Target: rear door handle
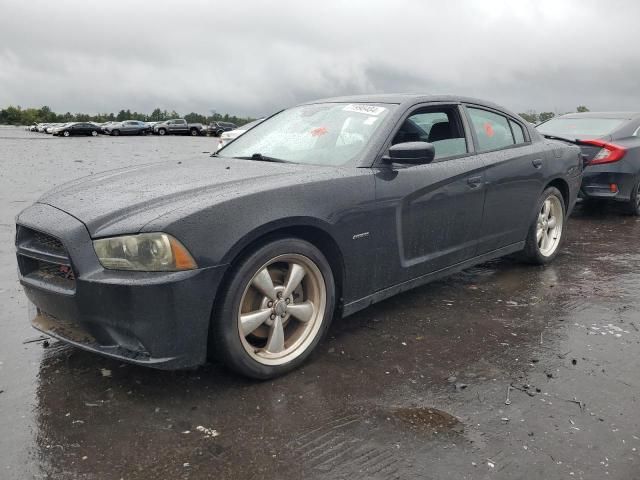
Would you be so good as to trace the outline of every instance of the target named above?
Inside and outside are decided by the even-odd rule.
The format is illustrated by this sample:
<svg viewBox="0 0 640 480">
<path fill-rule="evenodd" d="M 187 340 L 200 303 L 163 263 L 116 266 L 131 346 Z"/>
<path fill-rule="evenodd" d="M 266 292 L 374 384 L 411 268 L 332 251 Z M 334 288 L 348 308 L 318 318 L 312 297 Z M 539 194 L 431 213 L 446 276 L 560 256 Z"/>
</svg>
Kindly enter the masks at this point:
<svg viewBox="0 0 640 480">
<path fill-rule="evenodd" d="M 467 179 L 467 183 L 470 187 L 475 188 L 482 184 L 483 178 L 482 176 L 473 176 L 475 177 L 470 177 Z"/>
<path fill-rule="evenodd" d="M 534 167 L 538 169 L 542 167 L 543 161 L 540 159 L 531 160 Z"/>
</svg>

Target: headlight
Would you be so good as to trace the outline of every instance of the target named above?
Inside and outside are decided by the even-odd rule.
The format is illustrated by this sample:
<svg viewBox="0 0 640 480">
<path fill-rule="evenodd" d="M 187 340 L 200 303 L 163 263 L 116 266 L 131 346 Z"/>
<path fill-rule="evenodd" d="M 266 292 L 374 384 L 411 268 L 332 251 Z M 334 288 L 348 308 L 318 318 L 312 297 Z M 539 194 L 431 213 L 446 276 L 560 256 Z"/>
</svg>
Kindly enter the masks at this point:
<svg viewBox="0 0 640 480">
<path fill-rule="evenodd" d="M 130 235 L 94 240 L 94 249 L 103 268 L 117 270 L 156 271 L 172 271 L 189 270 L 198 268 L 189 251 L 176 239 L 166 233 L 143 233 L 145 234 Z"/>
</svg>

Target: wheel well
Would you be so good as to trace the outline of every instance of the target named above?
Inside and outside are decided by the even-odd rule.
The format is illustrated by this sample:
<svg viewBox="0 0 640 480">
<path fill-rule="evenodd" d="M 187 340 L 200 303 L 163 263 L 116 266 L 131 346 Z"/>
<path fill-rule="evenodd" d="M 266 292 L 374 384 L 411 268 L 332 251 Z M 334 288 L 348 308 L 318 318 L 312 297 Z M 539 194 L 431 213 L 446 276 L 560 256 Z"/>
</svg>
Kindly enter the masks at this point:
<svg viewBox="0 0 640 480">
<path fill-rule="evenodd" d="M 565 206 L 565 210 L 569 208 L 570 194 L 568 185 L 566 181 L 562 179 L 558 178 L 549 183 L 545 188 L 545 189 L 549 187 L 554 187 L 558 189 L 561 193 L 564 201 Z"/>
<path fill-rule="evenodd" d="M 233 258 L 230 263 L 232 267 L 227 270 L 218 290 L 218 294 L 222 291 L 229 280 L 233 267 L 240 260 L 262 245 L 268 242 L 276 239 L 293 237 L 301 239 L 310 243 L 320 250 L 327 260 L 333 273 L 336 290 L 336 304 L 337 308 L 341 308 L 341 302 L 342 290 L 344 279 L 344 262 L 342 252 L 333 237 L 320 228 L 311 226 L 291 226 L 280 228 L 261 235 L 243 247 Z"/>
</svg>

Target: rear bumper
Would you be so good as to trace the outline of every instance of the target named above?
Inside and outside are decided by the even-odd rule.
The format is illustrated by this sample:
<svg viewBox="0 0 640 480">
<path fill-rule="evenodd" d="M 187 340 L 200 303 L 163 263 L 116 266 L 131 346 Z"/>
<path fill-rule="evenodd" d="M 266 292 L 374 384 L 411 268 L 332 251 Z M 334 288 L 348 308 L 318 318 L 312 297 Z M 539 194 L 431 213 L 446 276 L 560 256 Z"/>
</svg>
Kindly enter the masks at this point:
<svg viewBox="0 0 640 480">
<path fill-rule="evenodd" d="M 630 200 L 632 191 L 637 181 L 638 175 L 634 172 L 621 170 L 615 171 L 595 171 L 588 167 L 584 172 L 580 192 L 581 198 L 608 199 L 625 202 Z"/>
<path fill-rule="evenodd" d="M 67 250 L 75 277 L 73 283 L 62 289 L 39 278 L 35 278 L 22 268 L 24 250 L 17 244 L 18 261 L 21 266 L 20 279 L 28 298 L 36 308 L 30 321 L 36 329 L 84 349 L 131 363 L 165 369 L 193 368 L 206 360 L 208 331 L 215 293 L 227 267 L 214 267 L 181 272 L 132 272 L 104 270 L 101 266 L 93 250 L 92 241 L 84 225 L 73 217 L 51 206 L 36 204 L 20 214 L 18 221 L 20 225 L 44 232 L 59 239 Z"/>
</svg>

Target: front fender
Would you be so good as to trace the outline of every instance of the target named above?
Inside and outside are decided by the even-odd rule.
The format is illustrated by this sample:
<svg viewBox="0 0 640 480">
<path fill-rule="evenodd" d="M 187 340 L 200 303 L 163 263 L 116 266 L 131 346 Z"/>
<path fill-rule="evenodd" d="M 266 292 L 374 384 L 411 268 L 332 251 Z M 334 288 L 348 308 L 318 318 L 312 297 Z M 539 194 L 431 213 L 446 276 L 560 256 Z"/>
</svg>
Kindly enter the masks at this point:
<svg viewBox="0 0 640 480">
<path fill-rule="evenodd" d="M 349 174 L 332 178 L 313 180 L 261 191 L 227 196 L 211 205 L 181 207 L 145 225 L 142 231 L 164 231 L 178 238 L 189 250 L 200 267 L 209 267 L 229 264 L 245 248 L 257 239 L 274 231 L 296 227 L 311 227 L 323 232 L 335 242 L 344 259 L 344 272 L 349 284 L 349 293 L 353 291 L 353 295 L 370 287 L 365 283 L 374 276 L 366 270 L 375 267 L 370 260 L 370 252 L 362 242 L 354 242 L 354 235 L 370 230 L 371 223 L 375 218 L 371 211 L 375 199 L 373 175 L 369 169 L 350 169 Z"/>
</svg>

